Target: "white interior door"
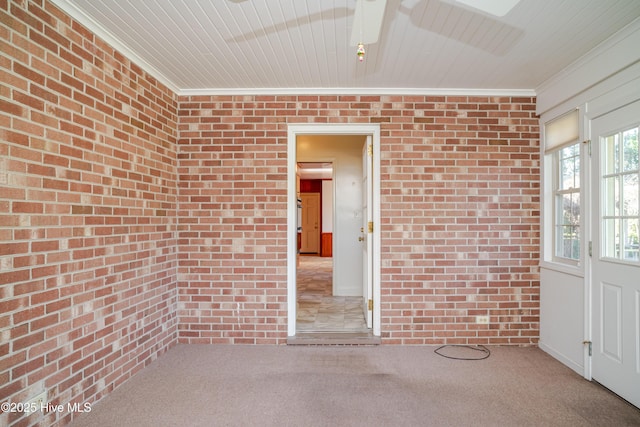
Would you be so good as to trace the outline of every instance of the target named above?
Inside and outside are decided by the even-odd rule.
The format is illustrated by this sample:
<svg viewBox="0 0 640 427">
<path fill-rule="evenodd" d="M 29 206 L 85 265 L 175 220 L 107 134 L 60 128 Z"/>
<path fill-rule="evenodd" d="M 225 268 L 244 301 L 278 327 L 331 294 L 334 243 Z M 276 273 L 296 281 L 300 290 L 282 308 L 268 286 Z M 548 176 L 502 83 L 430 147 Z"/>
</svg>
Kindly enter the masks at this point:
<svg viewBox="0 0 640 427">
<path fill-rule="evenodd" d="M 640 160 L 638 148 L 638 138 L 640 119 L 640 102 L 636 102 L 623 108 L 594 119 L 592 123 L 593 201 L 594 222 L 593 227 L 592 324 L 592 378 L 599 382 L 636 406 L 640 407 L 640 254 L 639 250 L 640 216 Z"/>
<path fill-rule="evenodd" d="M 371 137 L 367 136 L 362 152 L 363 171 L 362 184 L 362 220 L 363 224 L 361 230 L 362 255 L 363 273 L 363 311 L 368 328 L 372 328 L 373 312 L 373 305 L 372 301 L 373 287 L 373 240 L 372 235 L 373 218 L 371 204 L 373 196 L 372 179 L 371 179 L 373 171 L 372 144 Z"/>
<path fill-rule="evenodd" d="M 320 216 L 320 193 L 301 193 L 300 196 L 302 207 L 301 218 L 301 253 L 319 253 L 320 243 L 320 230 L 319 226 Z"/>
</svg>

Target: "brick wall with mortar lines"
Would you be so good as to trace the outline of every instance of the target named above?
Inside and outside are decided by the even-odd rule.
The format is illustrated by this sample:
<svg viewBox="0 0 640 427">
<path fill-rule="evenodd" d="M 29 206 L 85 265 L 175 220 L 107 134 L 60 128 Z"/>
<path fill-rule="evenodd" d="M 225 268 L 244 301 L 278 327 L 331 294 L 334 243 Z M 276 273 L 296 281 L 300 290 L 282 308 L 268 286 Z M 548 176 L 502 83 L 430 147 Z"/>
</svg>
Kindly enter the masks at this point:
<svg viewBox="0 0 640 427">
<path fill-rule="evenodd" d="M 539 132 L 534 98 L 451 96 L 196 96 L 179 98 L 179 304 L 179 341 L 187 343 L 284 343 L 286 339 L 286 293 L 287 125 L 298 123 L 379 123 L 381 127 L 381 327 L 383 344 L 537 344 L 539 332 Z M 475 324 L 476 315 L 489 315 L 490 324 Z"/>
<path fill-rule="evenodd" d="M 23 401 L 45 387 L 53 404 L 92 401 L 103 396 L 177 342 L 234 343 L 284 343 L 286 336 L 286 128 L 291 123 L 381 123 L 382 233 L 382 330 L 384 343 L 536 343 L 538 334 L 538 131 L 533 98 L 367 96 L 182 97 L 178 110 L 176 96 L 47 2 L 0 0 L 0 36 L 2 40 L 0 107 L 0 401 Z M 26 426 L 39 419 L 2 413 L 0 423 Z M 71 414 L 49 415 L 42 423 L 68 422 Z M 474 325 L 476 314 L 489 314 L 491 325 Z M 175 145 L 177 133 L 180 137 L 178 164 Z"/>
<path fill-rule="evenodd" d="M 46 1 L 0 1 L 0 263 L 0 402 L 23 402 L 44 389 L 51 404 L 83 403 L 96 401 L 177 343 L 176 290 L 177 242 L 176 95 Z M 0 425 L 50 425 L 67 423 L 73 415 L 66 411 L 34 414 L 0 413 Z"/>
</svg>

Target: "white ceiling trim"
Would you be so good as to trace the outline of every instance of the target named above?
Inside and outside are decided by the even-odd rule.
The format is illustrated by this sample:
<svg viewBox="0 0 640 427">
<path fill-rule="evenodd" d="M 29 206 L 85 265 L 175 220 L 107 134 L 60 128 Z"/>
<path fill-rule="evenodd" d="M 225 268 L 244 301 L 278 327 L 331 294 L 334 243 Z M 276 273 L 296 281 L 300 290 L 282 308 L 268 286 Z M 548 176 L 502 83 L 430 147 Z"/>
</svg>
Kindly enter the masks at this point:
<svg viewBox="0 0 640 427">
<path fill-rule="evenodd" d="M 175 93 L 179 93 L 179 88 L 154 67 L 137 55 L 115 37 L 102 26 L 96 22 L 73 4 L 66 0 L 51 0 L 57 7 L 84 26 L 91 32 L 100 38 L 116 50 L 122 54 L 133 63 L 140 67 L 154 78 L 166 86 Z"/>
<path fill-rule="evenodd" d="M 491 96 L 514 97 L 532 97 L 536 96 L 535 90 L 525 89 L 470 89 L 448 88 L 327 88 L 212 88 L 210 89 L 193 89 L 179 90 L 177 94 L 182 96 L 221 95 L 403 95 L 408 96 L 412 95 L 425 96 Z"/>
</svg>

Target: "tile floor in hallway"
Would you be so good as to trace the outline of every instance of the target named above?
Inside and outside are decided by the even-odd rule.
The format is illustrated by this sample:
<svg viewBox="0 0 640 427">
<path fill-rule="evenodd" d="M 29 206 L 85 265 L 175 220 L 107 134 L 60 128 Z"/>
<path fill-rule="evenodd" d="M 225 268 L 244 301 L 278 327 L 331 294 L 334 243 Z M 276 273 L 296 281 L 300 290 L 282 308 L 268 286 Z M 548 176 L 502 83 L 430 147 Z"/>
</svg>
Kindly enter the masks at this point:
<svg viewBox="0 0 640 427">
<path fill-rule="evenodd" d="M 315 256 L 301 256 L 297 272 L 297 315 L 296 324 L 298 332 L 367 332 L 362 306 L 362 297 L 354 297 L 332 296 L 332 258 Z"/>
</svg>

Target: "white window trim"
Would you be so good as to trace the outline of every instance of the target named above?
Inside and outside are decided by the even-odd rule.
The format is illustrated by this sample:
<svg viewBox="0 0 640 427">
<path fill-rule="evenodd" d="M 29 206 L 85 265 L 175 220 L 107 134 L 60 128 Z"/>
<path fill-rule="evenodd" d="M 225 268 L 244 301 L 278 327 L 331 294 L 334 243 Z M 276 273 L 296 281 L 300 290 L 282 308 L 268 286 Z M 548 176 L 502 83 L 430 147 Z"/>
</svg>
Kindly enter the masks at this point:
<svg viewBox="0 0 640 427">
<path fill-rule="evenodd" d="M 588 171 L 590 159 L 589 152 L 589 144 L 584 139 L 584 135 L 590 132 L 584 127 L 588 123 L 585 118 L 586 105 L 570 106 L 565 104 L 546 113 L 541 119 L 541 142 L 540 146 L 541 158 L 541 173 L 542 177 L 541 190 L 541 252 L 540 267 L 580 277 L 585 277 L 585 262 L 588 256 L 588 244 L 589 236 L 587 228 L 588 213 L 587 208 L 589 202 L 588 191 Z M 547 151 L 545 139 L 545 124 L 568 114 L 574 109 L 578 109 L 579 127 L 579 135 L 576 142 L 581 142 L 580 147 L 580 201 L 581 207 L 580 224 L 580 259 L 574 260 L 555 256 L 556 241 L 555 236 L 556 230 L 555 189 L 554 185 L 555 181 L 554 175 L 559 167 L 556 163 L 557 157 L 554 153 L 570 144 L 557 147 Z"/>
</svg>

